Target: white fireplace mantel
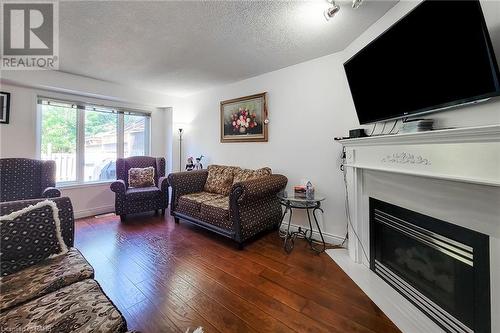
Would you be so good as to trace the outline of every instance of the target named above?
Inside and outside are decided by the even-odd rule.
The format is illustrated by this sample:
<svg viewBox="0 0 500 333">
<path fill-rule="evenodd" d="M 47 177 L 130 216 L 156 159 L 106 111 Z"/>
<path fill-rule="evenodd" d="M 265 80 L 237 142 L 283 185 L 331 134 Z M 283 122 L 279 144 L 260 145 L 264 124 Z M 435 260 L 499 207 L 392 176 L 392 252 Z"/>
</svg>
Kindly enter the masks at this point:
<svg viewBox="0 0 500 333">
<path fill-rule="evenodd" d="M 356 168 L 393 172 L 434 178 L 496 186 L 500 186 L 500 125 L 440 130 L 417 133 L 369 137 L 340 140 L 346 151 L 346 166 Z"/>
<path fill-rule="evenodd" d="M 500 332 L 500 301 L 500 247 L 500 125 L 438 130 L 418 133 L 378 136 L 341 140 L 345 153 L 346 186 L 348 191 L 350 217 L 348 251 L 328 250 L 329 254 L 365 292 L 394 322 L 404 332 L 440 332 L 439 327 L 384 282 L 374 273 L 369 270 L 369 198 L 372 197 L 482 233 L 490 235 L 490 274 L 491 288 L 492 332 Z"/>
</svg>

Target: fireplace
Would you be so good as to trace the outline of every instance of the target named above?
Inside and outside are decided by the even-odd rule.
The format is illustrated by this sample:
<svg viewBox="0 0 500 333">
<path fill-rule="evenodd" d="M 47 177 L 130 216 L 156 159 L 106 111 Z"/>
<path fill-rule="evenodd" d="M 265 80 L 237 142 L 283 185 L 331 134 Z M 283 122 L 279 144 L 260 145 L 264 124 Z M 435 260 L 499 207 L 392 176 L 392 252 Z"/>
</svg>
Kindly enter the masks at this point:
<svg viewBox="0 0 500 333">
<path fill-rule="evenodd" d="M 491 332 L 490 321 L 490 302 L 489 237 L 483 234 L 375 199 L 371 197 L 369 201 L 370 213 L 370 268 L 386 282 L 421 310 L 447 332 Z"/>
</svg>

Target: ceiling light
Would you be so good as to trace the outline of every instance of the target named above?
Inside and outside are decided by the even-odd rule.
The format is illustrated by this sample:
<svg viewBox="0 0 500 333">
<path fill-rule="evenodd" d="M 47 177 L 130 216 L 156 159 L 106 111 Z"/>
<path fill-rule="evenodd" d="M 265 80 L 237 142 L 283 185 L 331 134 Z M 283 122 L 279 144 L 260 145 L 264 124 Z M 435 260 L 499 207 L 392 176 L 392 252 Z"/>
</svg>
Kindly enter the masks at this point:
<svg viewBox="0 0 500 333">
<path fill-rule="evenodd" d="M 356 9 L 360 7 L 363 2 L 363 0 L 353 0 L 352 3 L 352 8 Z"/>
<path fill-rule="evenodd" d="M 335 16 L 336 13 L 339 12 L 340 8 L 341 7 L 337 5 L 334 0 L 326 0 L 333 6 L 331 7 L 330 7 L 324 11 L 324 15 L 327 21 L 328 21 Z"/>
</svg>

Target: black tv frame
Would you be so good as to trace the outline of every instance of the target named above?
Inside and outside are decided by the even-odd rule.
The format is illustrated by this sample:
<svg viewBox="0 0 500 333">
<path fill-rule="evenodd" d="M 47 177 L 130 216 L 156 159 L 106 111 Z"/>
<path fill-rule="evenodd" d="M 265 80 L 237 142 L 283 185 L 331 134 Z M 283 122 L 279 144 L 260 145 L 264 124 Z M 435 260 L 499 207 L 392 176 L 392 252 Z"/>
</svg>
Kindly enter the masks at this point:
<svg viewBox="0 0 500 333">
<path fill-rule="evenodd" d="M 482 8 L 479 0 L 466 0 L 477 2 L 481 15 L 481 25 L 486 44 L 491 65 L 492 75 L 495 81 L 496 91 L 489 93 L 470 97 L 446 103 L 431 106 L 419 109 L 409 112 L 403 112 L 402 114 L 392 117 L 378 118 L 368 122 L 362 122 L 358 120 L 361 125 L 371 124 L 383 121 L 395 120 L 442 111 L 467 105 L 483 102 L 490 99 L 490 98 L 500 96 L 500 70 L 495 55 L 488 28 L 487 27 Z M 361 49 L 358 51 L 346 61 L 344 63 L 344 72 L 346 64 L 347 64 L 361 52 L 366 48 L 375 42 L 384 35 L 396 25 L 402 21 L 416 9 L 424 3 L 431 0 L 424 0 L 410 11 L 394 23 Z M 357 109 L 356 112 L 358 116 Z"/>
</svg>

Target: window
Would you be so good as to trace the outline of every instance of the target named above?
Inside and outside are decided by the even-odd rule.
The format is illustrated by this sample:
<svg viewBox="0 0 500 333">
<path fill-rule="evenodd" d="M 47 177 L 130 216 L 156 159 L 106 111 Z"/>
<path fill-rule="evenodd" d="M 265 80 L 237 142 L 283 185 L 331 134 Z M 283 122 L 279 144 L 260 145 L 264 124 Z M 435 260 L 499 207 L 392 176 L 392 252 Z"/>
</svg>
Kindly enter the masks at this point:
<svg viewBox="0 0 500 333">
<path fill-rule="evenodd" d="M 116 179 L 116 174 L 113 167 L 117 158 L 118 146 L 118 114 L 114 113 L 85 110 L 85 133 L 84 162 L 85 160 L 84 177 L 84 181 L 103 181 Z"/>
<path fill-rule="evenodd" d="M 150 116 L 145 113 L 131 112 L 127 110 L 100 107 L 79 103 L 39 98 L 38 103 L 40 118 L 40 154 L 42 160 L 54 160 L 56 164 L 56 183 L 83 183 L 105 181 L 116 179 L 116 158 L 149 154 L 149 142 Z"/>
<path fill-rule="evenodd" d="M 145 155 L 147 150 L 146 148 L 149 139 L 147 135 L 146 127 L 146 118 L 142 116 L 138 115 L 124 115 L 124 157 Z"/>
<path fill-rule="evenodd" d="M 57 179 L 58 182 L 77 181 L 76 171 L 77 145 L 77 110 L 70 107 L 62 106 L 43 105 L 42 112 L 41 133 L 43 133 L 41 140 L 41 158 L 44 160 L 52 160 L 56 161 Z"/>
</svg>

